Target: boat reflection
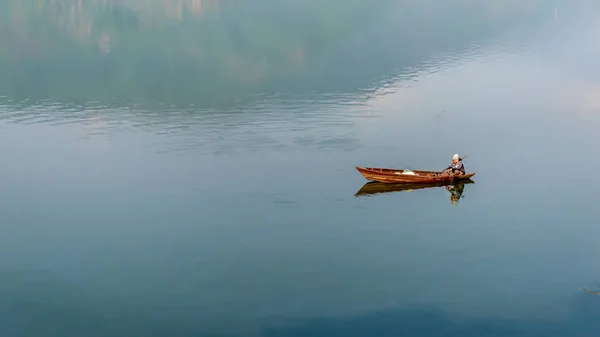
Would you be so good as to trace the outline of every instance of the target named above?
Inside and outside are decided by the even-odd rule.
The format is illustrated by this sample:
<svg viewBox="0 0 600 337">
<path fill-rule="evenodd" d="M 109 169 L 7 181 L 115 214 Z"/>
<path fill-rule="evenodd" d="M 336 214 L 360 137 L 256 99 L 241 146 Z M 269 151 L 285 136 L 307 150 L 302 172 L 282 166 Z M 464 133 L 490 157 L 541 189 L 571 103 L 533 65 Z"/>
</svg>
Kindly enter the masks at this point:
<svg viewBox="0 0 600 337">
<path fill-rule="evenodd" d="M 399 192 L 409 192 L 415 190 L 439 187 L 445 187 L 446 190 L 450 192 L 450 199 L 452 204 L 456 204 L 462 196 L 466 184 L 474 184 L 473 180 L 470 179 L 454 183 L 449 182 L 427 183 L 397 183 L 399 184 L 392 183 L 370 182 L 366 183 L 362 188 L 355 193 L 355 197 L 360 197 L 384 193 Z"/>
</svg>

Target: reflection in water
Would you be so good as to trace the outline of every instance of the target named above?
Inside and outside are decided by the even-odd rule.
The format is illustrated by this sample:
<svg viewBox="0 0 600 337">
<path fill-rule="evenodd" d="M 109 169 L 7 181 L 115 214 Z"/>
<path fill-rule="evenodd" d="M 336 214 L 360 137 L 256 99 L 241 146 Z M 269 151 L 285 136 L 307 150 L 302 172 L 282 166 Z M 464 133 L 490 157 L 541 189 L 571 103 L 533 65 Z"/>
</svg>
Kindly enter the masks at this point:
<svg viewBox="0 0 600 337">
<path fill-rule="evenodd" d="M 523 23 L 531 24 L 548 6 L 545 1 L 517 2 L 509 1 L 500 6 L 461 0 L 448 3 L 424 4 L 386 0 L 374 3 L 352 0 L 342 2 L 287 1 L 283 3 L 267 0 L 248 2 L 208 0 L 90 1 L 57 0 L 29 2 L 18 0 L 7 0 L 0 3 L 0 15 L 6 15 L 10 29 L 0 29 L 0 73 L 0 93 L 13 102 L 28 100 L 29 104 L 42 100 L 83 105 L 96 101 L 100 106 L 131 106 L 162 111 L 169 107 L 217 109 L 245 106 L 264 96 L 324 94 L 326 99 L 338 93 L 365 94 L 372 93 L 399 77 L 410 78 L 439 67 L 441 63 L 462 62 L 464 54 L 488 45 Z M 460 33 L 446 29 L 449 11 L 471 13 L 462 18 Z M 418 34 L 397 33 L 410 31 Z"/>
<path fill-rule="evenodd" d="M 450 198 L 452 205 L 456 205 L 456 204 L 463 195 L 464 187 L 464 183 L 459 183 L 452 186 L 453 187 L 447 186 L 446 187 L 446 191 L 447 189 L 450 193 Z"/>
<path fill-rule="evenodd" d="M 366 196 L 384 193 L 399 192 L 405 191 L 408 192 L 415 190 L 439 187 L 445 187 L 450 193 L 450 200 L 453 205 L 457 203 L 460 198 L 462 198 L 464 190 L 466 184 L 474 184 L 473 180 L 469 179 L 455 184 L 451 182 L 423 183 L 401 183 L 397 184 L 391 183 L 369 182 L 364 185 L 360 190 L 355 193 L 356 197 Z"/>
<path fill-rule="evenodd" d="M 318 317 L 306 319 L 302 321 L 284 326 L 270 327 L 266 330 L 264 336 L 273 337 L 305 336 L 324 337 L 395 336 L 421 336 L 500 337 L 531 337 L 535 336 L 556 337 L 585 337 L 592 336 L 589 331 L 597 331 L 600 327 L 600 321 L 592 308 L 598 309 L 599 305 L 589 298 L 578 296 L 571 302 L 575 312 L 564 320 L 552 321 L 525 318 L 517 319 L 504 319 L 500 317 L 459 317 L 434 306 L 426 305 L 404 308 L 398 308 L 360 314 L 351 317 L 335 318 L 324 318 Z"/>
<path fill-rule="evenodd" d="M 441 206 L 422 201 L 427 191 L 398 200 L 387 195 L 374 202 L 362 202 L 343 190 L 356 177 L 346 170 L 358 159 L 370 162 L 383 159 L 395 166 L 399 159 L 428 167 L 439 153 L 453 153 L 457 144 L 476 157 L 476 165 L 485 177 L 504 162 L 518 161 L 522 171 L 536 171 L 549 156 L 564 152 L 578 169 L 599 166 L 592 153 L 598 138 L 590 131 L 575 129 L 567 115 L 553 110 L 562 88 L 581 88 L 577 73 L 589 76 L 589 87 L 575 108 L 590 114 L 600 111 L 594 72 L 597 55 L 581 42 L 594 39 L 557 39 L 543 27 L 565 25 L 572 15 L 561 7 L 559 23 L 553 24 L 554 8 L 567 2 L 493 0 L 412 1 L 224 0 L 6 0 L 0 2 L 0 122 L 4 140 L 0 144 L 4 170 L 0 183 L 4 207 L 0 268 L 32 271 L 48 268 L 51 274 L 0 274 L 0 315 L 9 325 L 0 325 L 0 336 L 96 335 L 111 336 L 271 336 L 387 335 L 377 328 L 386 325 L 390 335 L 478 336 L 529 330 L 538 321 L 500 319 L 506 316 L 572 317 L 566 302 L 576 295 L 582 305 L 599 299 L 578 287 L 596 288 L 597 272 L 589 268 L 597 254 L 597 208 L 591 207 L 595 185 L 560 186 L 564 199 L 549 198 L 544 183 L 552 173 L 517 178 L 517 199 L 506 177 L 486 181 L 485 188 L 470 188 L 460 224 L 446 227 L 448 195 L 453 205 L 463 197 L 465 184 L 436 186 L 367 183 L 355 196 L 440 187 Z M 566 63 L 549 58 L 548 38 L 560 42 Z M 408 305 L 428 302 L 444 311 L 438 314 L 405 309 Z M 461 313 L 485 316 L 485 320 L 465 318 L 459 326 L 447 316 Z M 558 326 L 541 324 L 538 329 L 551 337 Z M 579 336 L 566 326 L 560 336 Z M 596 321 L 583 322 L 590 332 Z M 522 186 L 540 186 L 540 193 Z M 589 136 L 584 144 L 575 137 Z M 299 327 L 285 326 L 287 319 Z"/>
<path fill-rule="evenodd" d="M 206 318 L 195 311 L 199 304 L 190 304 L 183 298 L 173 300 L 177 308 L 192 309 L 184 314 L 177 310 L 168 310 L 152 302 L 153 296 L 140 296 L 138 304 L 127 303 L 119 294 L 94 284 L 79 284 L 58 279 L 52 272 L 40 270 L 34 271 L 6 268 L 0 274 L 0 284 L 2 288 L 3 303 L 11 304 L 10 310 L 0 306 L 3 321 L 0 332 L 3 336 L 184 336 L 261 336 L 278 337 L 303 336 L 326 337 L 401 336 L 454 336 L 469 337 L 492 336 L 507 336 L 587 337 L 589 331 L 598 331 L 600 324 L 597 314 L 600 309 L 600 302 L 590 296 L 578 293 L 565 304 L 571 307 L 571 313 L 562 320 L 550 321 L 526 317 L 515 319 L 491 316 L 481 316 L 457 315 L 432 304 L 413 306 L 393 306 L 376 310 L 366 310 L 353 314 L 338 316 L 321 315 L 272 319 L 258 318 L 235 327 L 229 326 L 230 330 L 207 323 Z M 133 290 L 134 296 L 140 294 Z"/>
<path fill-rule="evenodd" d="M 586 292 L 592 294 L 596 295 L 600 295 L 600 291 L 595 291 L 589 290 L 585 288 L 582 287 L 581 289 Z"/>
<path fill-rule="evenodd" d="M 222 0 L 75 1 L 63 0 L 31 2 L 9 0 L 0 3 L 0 18 L 11 29 L 0 29 L 0 119 L 21 124 L 66 124 L 85 125 L 87 134 L 99 136 L 136 129 L 161 134 L 162 153 L 180 154 L 194 152 L 217 154 L 230 153 L 242 146 L 280 149 L 285 146 L 357 148 L 359 132 L 353 128 L 359 118 L 372 117 L 373 97 L 384 97 L 398 81 L 408 83 L 421 76 L 472 59 L 485 57 L 486 49 L 498 44 L 525 22 L 529 25 L 548 19 L 542 14 L 547 6 L 543 0 L 526 4 L 509 1 L 502 7 L 463 0 L 437 4 L 386 0 L 375 3 L 355 0 L 336 2 L 255 0 L 251 3 Z M 449 11 L 470 13 L 461 19 L 463 30 L 446 30 Z M 520 47 L 511 46 L 510 54 Z"/>
</svg>

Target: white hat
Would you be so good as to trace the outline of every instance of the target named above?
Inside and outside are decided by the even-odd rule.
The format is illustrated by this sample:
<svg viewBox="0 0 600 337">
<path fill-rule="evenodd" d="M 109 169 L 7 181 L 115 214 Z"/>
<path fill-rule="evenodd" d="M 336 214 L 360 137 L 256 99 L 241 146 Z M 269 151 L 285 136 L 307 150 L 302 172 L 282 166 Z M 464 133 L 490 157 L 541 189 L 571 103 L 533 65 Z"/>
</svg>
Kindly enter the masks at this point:
<svg viewBox="0 0 600 337">
<path fill-rule="evenodd" d="M 459 159 L 459 155 L 458 154 L 454 154 L 453 159 L 454 161 L 454 159 L 458 160 Z"/>
</svg>

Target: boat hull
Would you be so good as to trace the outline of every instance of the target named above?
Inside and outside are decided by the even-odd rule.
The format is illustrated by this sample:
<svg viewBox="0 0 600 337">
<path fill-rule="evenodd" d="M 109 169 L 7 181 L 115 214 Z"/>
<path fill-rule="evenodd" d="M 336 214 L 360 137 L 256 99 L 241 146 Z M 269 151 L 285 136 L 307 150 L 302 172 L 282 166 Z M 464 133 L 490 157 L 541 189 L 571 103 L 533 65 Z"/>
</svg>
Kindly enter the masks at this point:
<svg viewBox="0 0 600 337">
<path fill-rule="evenodd" d="M 474 172 L 469 173 L 459 176 L 454 176 L 444 172 L 442 173 L 433 171 L 413 170 L 414 174 L 415 175 L 405 174 L 407 170 L 380 168 L 356 167 L 356 168 L 367 180 L 384 183 L 431 183 L 454 182 L 467 180 L 474 176 Z"/>
</svg>

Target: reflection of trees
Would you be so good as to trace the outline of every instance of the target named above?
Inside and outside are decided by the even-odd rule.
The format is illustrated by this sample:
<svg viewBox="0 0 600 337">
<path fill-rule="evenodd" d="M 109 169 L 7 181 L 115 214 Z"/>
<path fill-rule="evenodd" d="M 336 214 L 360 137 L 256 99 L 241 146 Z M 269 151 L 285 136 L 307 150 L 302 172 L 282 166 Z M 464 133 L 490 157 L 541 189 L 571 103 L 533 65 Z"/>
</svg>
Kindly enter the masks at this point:
<svg viewBox="0 0 600 337">
<path fill-rule="evenodd" d="M 178 0 L 120 1 L 44 0 L 35 2 L 11 0 L 0 3 L 3 28 L 0 32 L 0 70 L 3 74 L 0 84 L 0 93 L 17 100 L 28 98 L 80 103 L 88 101 L 122 104 L 137 103 L 152 107 L 160 103 L 214 107 L 229 105 L 254 93 L 357 92 L 403 68 L 416 65 L 430 54 L 453 47 L 464 48 L 473 40 L 496 36 L 514 22 L 530 21 L 544 4 L 543 0 L 523 2 L 506 0 L 487 2 L 456 0 L 448 2 L 383 0 L 376 5 L 363 1 L 276 1 Z"/>
</svg>

